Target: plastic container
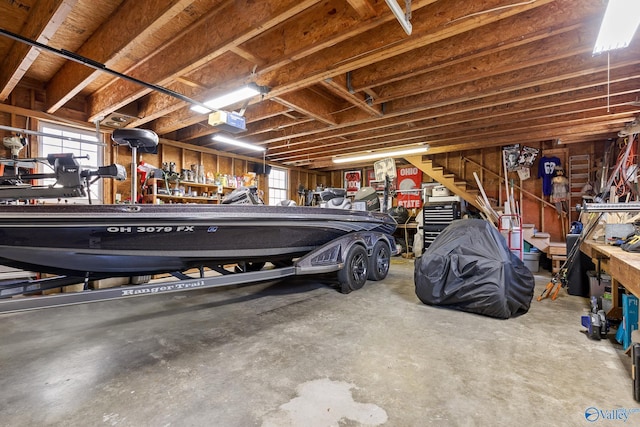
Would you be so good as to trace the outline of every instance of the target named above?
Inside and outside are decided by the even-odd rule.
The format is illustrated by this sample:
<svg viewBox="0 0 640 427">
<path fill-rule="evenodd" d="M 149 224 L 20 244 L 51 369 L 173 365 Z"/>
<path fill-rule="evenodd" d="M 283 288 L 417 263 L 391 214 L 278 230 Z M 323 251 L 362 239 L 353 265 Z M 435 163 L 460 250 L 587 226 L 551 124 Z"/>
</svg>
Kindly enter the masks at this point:
<svg viewBox="0 0 640 427">
<path fill-rule="evenodd" d="M 612 309 L 613 305 L 612 296 L 611 292 L 607 292 L 605 291 L 602 296 L 602 309 L 603 309 L 605 313 L 607 313 Z"/>
<path fill-rule="evenodd" d="M 533 273 L 539 272 L 539 268 L 540 252 L 523 252 L 523 261 L 526 267 Z"/>
</svg>

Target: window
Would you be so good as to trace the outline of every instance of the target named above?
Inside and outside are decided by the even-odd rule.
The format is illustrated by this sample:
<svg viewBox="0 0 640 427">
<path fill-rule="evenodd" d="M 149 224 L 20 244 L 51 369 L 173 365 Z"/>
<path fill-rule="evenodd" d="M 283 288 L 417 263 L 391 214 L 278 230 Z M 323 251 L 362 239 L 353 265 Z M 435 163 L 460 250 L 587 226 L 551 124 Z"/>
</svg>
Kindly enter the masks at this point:
<svg viewBox="0 0 640 427">
<path fill-rule="evenodd" d="M 102 147 L 96 144 L 97 140 L 95 133 L 74 128 L 61 126 L 45 123 L 41 123 L 39 127 L 40 132 L 51 135 L 59 136 L 60 138 L 52 136 L 40 136 L 39 157 L 45 158 L 50 154 L 71 153 L 76 157 L 89 157 L 76 159 L 83 169 L 95 169 L 102 164 Z M 99 180 L 90 186 L 91 200 L 92 203 L 103 203 L 103 189 L 102 180 Z M 83 198 L 74 198 L 69 200 L 70 203 L 89 203 L 89 197 Z M 41 167 L 41 173 L 51 173 L 53 170 L 46 161 Z M 55 179 L 45 179 L 40 183 L 46 185 L 51 185 L 55 183 Z"/>
<path fill-rule="evenodd" d="M 288 194 L 288 187 L 287 170 L 283 169 L 272 168 L 269 177 L 268 182 L 269 188 L 268 199 L 270 205 L 276 205 L 285 200 L 289 199 Z"/>
</svg>

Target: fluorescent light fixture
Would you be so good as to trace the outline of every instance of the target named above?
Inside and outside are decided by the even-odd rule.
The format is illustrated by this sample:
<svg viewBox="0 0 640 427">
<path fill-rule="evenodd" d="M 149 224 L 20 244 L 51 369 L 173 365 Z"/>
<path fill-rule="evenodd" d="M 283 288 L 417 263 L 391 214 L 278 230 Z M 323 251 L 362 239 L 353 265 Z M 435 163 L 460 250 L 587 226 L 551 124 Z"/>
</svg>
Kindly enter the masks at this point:
<svg viewBox="0 0 640 427">
<path fill-rule="evenodd" d="M 266 94 L 270 90 L 265 86 L 260 86 L 254 83 L 249 83 L 249 84 L 226 94 L 217 97 L 206 101 L 203 104 L 211 109 L 207 109 L 198 105 L 192 106 L 191 110 L 201 114 L 207 114 L 227 106 L 235 104 L 261 94 Z"/>
<path fill-rule="evenodd" d="M 399 5 L 397 0 L 385 0 L 385 1 L 395 16 L 407 35 L 411 35 L 412 31 L 412 24 L 410 23 L 411 11 L 411 0 L 405 0 L 407 10 L 405 13 Z"/>
<path fill-rule="evenodd" d="M 407 148 L 389 151 L 384 151 L 365 153 L 358 155 L 349 156 L 343 157 L 335 157 L 332 159 L 333 163 L 346 163 L 377 159 L 387 157 L 397 157 L 405 155 L 416 154 L 426 152 L 429 148 L 427 144 L 423 146 L 414 148 Z"/>
<path fill-rule="evenodd" d="M 256 151 L 265 151 L 264 147 L 259 146 L 242 141 L 231 138 L 220 134 L 216 134 L 211 138 L 216 141 L 225 143 L 239 147 L 248 149 Z"/>
<path fill-rule="evenodd" d="M 630 43 L 640 23 L 640 0 L 609 0 L 603 19 L 599 33 L 593 51 L 593 55 L 608 51 L 627 47 Z"/>
</svg>

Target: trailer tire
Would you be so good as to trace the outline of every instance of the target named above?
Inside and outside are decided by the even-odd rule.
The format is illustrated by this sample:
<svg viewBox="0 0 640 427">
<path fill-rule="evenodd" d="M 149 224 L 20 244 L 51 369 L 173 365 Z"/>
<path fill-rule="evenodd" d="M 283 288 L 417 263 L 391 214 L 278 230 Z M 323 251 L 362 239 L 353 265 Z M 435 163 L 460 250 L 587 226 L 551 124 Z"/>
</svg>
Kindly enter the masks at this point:
<svg viewBox="0 0 640 427">
<path fill-rule="evenodd" d="M 342 293 L 346 294 L 363 287 L 366 282 L 368 274 L 368 258 L 365 248 L 355 243 L 349 250 L 345 258 L 344 267 L 338 271 L 338 278 L 340 285 L 340 289 Z"/>
<path fill-rule="evenodd" d="M 389 270 L 390 264 L 391 252 L 388 244 L 383 240 L 378 240 L 374 246 L 368 261 L 368 279 L 374 281 L 383 280 L 387 275 Z"/>
</svg>

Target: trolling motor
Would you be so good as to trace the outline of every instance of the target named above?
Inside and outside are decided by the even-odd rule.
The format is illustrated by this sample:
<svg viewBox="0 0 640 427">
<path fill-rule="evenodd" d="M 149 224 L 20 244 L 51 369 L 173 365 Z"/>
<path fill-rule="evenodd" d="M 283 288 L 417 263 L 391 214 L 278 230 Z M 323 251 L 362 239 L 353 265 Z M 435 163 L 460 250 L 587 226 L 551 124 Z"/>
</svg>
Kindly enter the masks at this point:
<svg viewBox="0 0 640 427">
<path fill-rule="evenodd" d="M 597 297 L 593 296 L 591 299 L 591 312 L 587 315 L 581 317 L 581 325 L 587 328 L 587 335 L 590 339 L 599 340 L 607 335 L 610 326 L 605 313 L 601 307 Z"/>
<path fill-rule="evenodd" d="M 9 137 L 3 137 L 3 145 L 10 150 L 13 159 L 17 159 L 20 152 L 27 144 L 26 138 L 19 136 L 13 136 Z"/>
<path fill-rule="evenodd" d="M 122 182 L 127 176 L 126 171 L 123 166 L 116 164 L 100 167 L 96 170 L 82 169 L 77 160 L 85 157 L 76 157 L 71 153 L 63 153 L 61 154 L 51 154 L 44 158 L 40 158 L 13 160 L 2 160 L 1 162 L 15 167 L 15 175 L 6 175 L 0 176 L 0 180 L 9 185 L 0 185 L 0 200 L 10 200 L 50 198 L 86 197 L 85 189 L 95 180 L 104 177 L 110 177 Z M 20 166 L 24 169 L 25 165 L 32 164 L 33 169 L 37 163 L 47 161 L 54 169 L 54 173 L 20 173 Z M 35 186 L 28 183 L 28 181 L 39 179 L 55 179 L 55 184 L 50 186 Z"/>
<path fill-rule="evenodd" d="M 264 205 L 264 202 L 260 196 L 258 189 L 254 186 L 250 186 L 248 187 L 239 187 L 235 189 L 224 198 L 221 203 L 224 204 L 239 204 L 260 205 Z"/>
</svg>

